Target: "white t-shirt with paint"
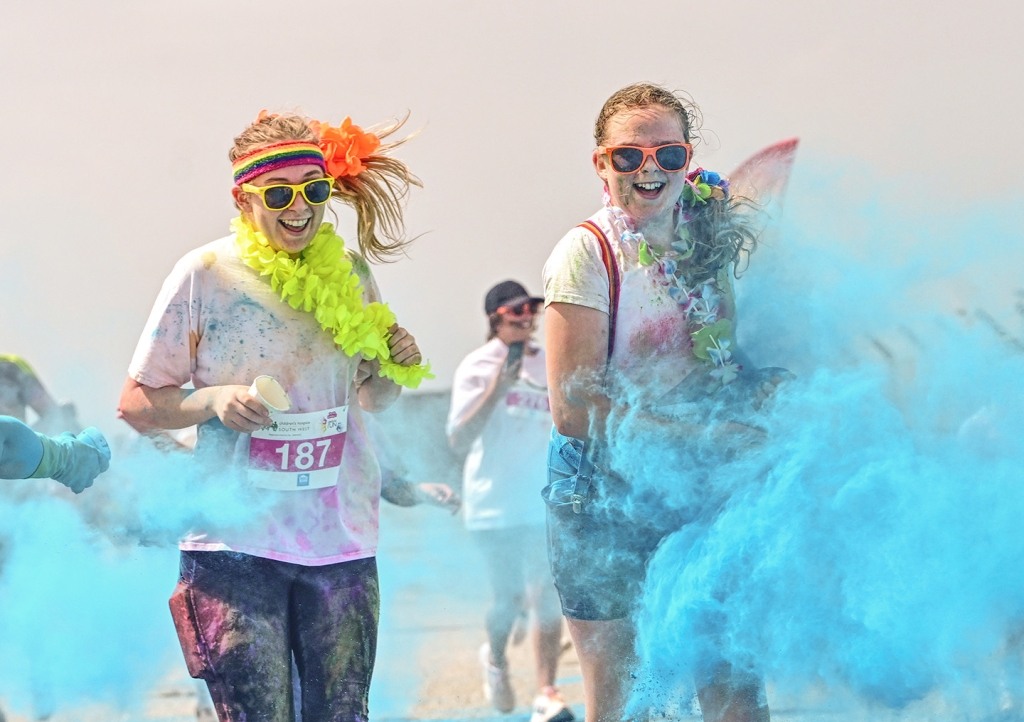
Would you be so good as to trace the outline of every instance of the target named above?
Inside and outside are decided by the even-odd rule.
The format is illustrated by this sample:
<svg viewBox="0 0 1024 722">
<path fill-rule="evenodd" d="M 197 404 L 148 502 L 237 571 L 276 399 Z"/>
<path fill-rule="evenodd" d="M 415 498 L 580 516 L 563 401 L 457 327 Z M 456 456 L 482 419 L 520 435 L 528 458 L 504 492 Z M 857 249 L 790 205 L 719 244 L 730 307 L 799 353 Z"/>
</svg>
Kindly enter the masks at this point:
<svg viewBox="0 0 1024 722">
<path fill-rule="evenodd" d="M 269 282 L 241 261 L 232 235 L 191 251 L 177 263 L 158 296 L 129 367 L 129 376 L 146 387 L 180 387 L 190 382 L 197 388 L 227 384 L 249 385 L 257 375 L 273 375 L 288 392 L 293 407 L 277 419 L 309 419 L 305 437 L 276 444 L 268 453 L 287 471 L 275 476 L 296 480 L 297 489 L 255 488 L 267 505 L 248 525 L 230 530 L 194 529 L 179 543 L 182 550 L 231 551 L 311 566 L 323 565 L 374 556 L 377 546 L 380 469 L 366 436 L 352 381 L 360 358 L 345 355 L 309 313 L 290 308 L 270 287 Z M 250 466 L 250 435 L 230 431 L 215 418 L 199 426 L 195 454 L 213 473 L 227 467 L 245 473 Z M 365 301 L 378 300 L 377 290 L 366 262 L 355 253 L 349 255 L 363 288 Z M 320 488 L 301 488 L 304 470 L 335 469 L 336 477 Z"/>
<path fill-rule="evenodd" d="M 668 293 L 668 288 L 656 267 L 639 265 L 637 242 L 622 240 L 610 211 L 604 208 L 589 219 L 604 231 L 613 250 L 620 274 L 620 290 L 613 352 L 610 361 L 610 373 L 618 374 L 627 392 L 649 399 L 656 399 L 676 385 L 703 363 L 693 356 L 690 326 L 681 307 Z M 577 226 L 569 231 L 554 248 L 543 269 L 545 303 L 561 302 L 583 306 L 609 313 L 609 280 L 598 239 L 588 230 Z M 733 305 L 731 285 L 724 292 L 720 317 L 731 317 Z"/>
<path fill-rule="evenodd" d="M 467 530 L 502 529 L 520 525 L 543 526 L 545 522 L 545 506 L 539 494 L 547 478 L 547 447 L 552 424 L 546 386 L 545 353 L 537 346 L 531 345 L 523 356 L 519 379 L 497 402 L 480 435 L 475 439 L 465 460 L 463 478 L 464 516 Z M 455 371 L 447 429 L 449 434 L 465 419 L 505 363 L 509 347 L 497 337 L 466 356 Z"/>
</svg>

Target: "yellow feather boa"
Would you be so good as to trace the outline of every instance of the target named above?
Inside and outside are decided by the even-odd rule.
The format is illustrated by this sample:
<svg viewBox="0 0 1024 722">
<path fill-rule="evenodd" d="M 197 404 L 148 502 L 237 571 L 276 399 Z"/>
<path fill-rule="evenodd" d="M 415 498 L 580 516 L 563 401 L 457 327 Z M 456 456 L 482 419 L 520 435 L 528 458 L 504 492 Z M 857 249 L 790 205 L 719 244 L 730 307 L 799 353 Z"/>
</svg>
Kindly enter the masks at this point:
<svg viewBox="0 0 1024 722">
<path fill-rule="evenodd" d="M 322 328 L 332 335 L 334 341 L 346 355 L 353 357 L 360 353 L 365 359 L 379 359 L 381 376 L 407 388 L 417 388 L 423 379 L 432 377 L 429 364 L 401 365 L 391 360 L 387 341 L 390 327 L 395 323 L 396 317 L 386 304 L 378 302 L 364 304 L 362 287 L 343 242 L 330 223 L 323 223 L 309 246 L 296 258 L 271 248 L 265 236 L 237 216 L 231 223 L 241 260 L 261 275 L 269 277 L 271 288 L 292 308 L 312 313 Z"/>
</svg>

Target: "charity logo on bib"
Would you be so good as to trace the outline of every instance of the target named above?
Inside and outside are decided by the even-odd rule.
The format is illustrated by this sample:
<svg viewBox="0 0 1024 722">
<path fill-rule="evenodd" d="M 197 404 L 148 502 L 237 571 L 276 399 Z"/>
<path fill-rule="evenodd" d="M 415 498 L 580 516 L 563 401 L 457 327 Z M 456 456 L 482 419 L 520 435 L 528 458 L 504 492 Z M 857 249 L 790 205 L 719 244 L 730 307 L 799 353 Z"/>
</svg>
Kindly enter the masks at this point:
<svg viewBox="0 0 1024 722">
<path fill-rule="evenodd" d="M 253 433 L 250 440 L 248 478 L 254 487 L 283 491 L 317 489 L 336 485 L 341 463 L 347 428 L 347 405 L 321 411 L 291 414 L 274 414 L 271 426 Z"/>
</svg>

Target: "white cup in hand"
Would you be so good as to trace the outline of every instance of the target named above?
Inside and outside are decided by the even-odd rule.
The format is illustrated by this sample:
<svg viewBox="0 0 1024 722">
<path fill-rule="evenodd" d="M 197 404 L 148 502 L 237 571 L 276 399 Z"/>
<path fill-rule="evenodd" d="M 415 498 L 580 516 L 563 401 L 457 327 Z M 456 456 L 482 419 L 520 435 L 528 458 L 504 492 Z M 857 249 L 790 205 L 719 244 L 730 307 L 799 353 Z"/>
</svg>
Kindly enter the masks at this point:
<svg viewBox="0 0 1024 722">
<path fill-rule="evenodd" d="M 253 382 L 249 389 L 249 394 L 261 403 L 271 412 L 285 412 L 291 408 L 291 402 L 286 391 L 276 379 L 268 375 L 259 375 Z"/>
</svg>

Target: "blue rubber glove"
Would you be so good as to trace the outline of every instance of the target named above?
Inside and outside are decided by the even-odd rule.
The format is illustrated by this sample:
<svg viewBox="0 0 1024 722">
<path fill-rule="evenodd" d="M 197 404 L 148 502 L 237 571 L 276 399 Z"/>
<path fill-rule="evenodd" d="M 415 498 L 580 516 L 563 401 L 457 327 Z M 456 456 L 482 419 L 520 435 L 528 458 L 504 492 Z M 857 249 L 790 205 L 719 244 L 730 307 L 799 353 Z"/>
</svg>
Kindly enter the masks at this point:
<svg viewBox="0 0 1024 722">
<path fill-rule="evenodd" d="M 95 478 L 109 467 L 111 455 L 109 445 L 101 432 L 94 427 L 89 427 L 76 436 L 68 431 L 54 437 L 38 434 L 43 447 L 43 455 L 38 467 L 29 478 L 52 478 L 78 493 L 91 486 Z"/>
</svg>

